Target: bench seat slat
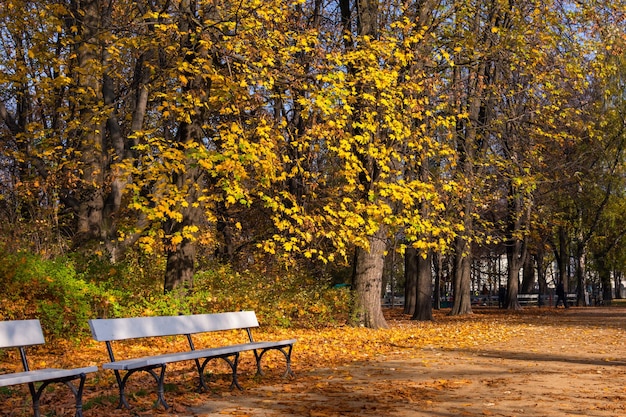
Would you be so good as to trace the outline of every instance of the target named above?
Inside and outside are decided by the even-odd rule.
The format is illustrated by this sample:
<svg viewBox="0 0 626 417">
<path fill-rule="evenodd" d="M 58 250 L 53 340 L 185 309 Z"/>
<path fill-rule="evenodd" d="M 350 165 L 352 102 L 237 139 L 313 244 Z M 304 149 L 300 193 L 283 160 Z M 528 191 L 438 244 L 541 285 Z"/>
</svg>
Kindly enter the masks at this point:
<svg viewBox="0 0 626 417">
<path fill-rule="evenodd" d="M 95 366 L 71 369 L 62 369 L 48 368 L 8 374 L 4 374 L 0 375 L 0 387 L 36 382 L 41 382 L 60 379 L 68 377 L 77 376 L 83 373 L 88 374 L 86 373 L 96 372 L 98 368 Z"/>
<path fill-rule="evenodd" d="M 170 363 L 197 359 L 201 359 L 209 357 L 216 357 L 224 355 L 235 354 L 243 350 L 235 345 L 231 346 L 194 350 L 190 351 L 178 352 L 129 359 L 106 363 L 102 365 L 103 369 L 122 370 L 129 370 Z"/>
<path fill-rule="evenodd" d="M 239 344 L 212 348 L 200 349 L 182 352 L 169 353 L 152 356 L 141 357 L 106 363 L 102 365 L 103 369 L 120 370 L 130 370 L 170 363 L 198 359 L 228 355 L 256 349 L 267 349 L 267 348 L 288 346 L 295 343 L 298 339 L 292 339 L 283 341 L 269 342 L 256 342 Z"/>
</svg>

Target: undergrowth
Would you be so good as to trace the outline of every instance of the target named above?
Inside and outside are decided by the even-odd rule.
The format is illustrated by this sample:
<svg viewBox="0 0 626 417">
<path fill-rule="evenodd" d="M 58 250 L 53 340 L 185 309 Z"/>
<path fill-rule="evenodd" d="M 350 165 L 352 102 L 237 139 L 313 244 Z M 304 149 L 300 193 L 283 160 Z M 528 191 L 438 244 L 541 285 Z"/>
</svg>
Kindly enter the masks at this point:
<svg viewBox="0 0 626 417">
<path fill-rule="evenodd" d="M 332 287 L 328 281 L 313 278 L 302 273 L 277 269 L 272 272 L 251 270 L 240 272 L 222 264 L 211 264 L 196 272 L 192 287 L 163 294 L 162 266 L 153 259 L 142 259 L 141 254 L 113 264 L 95 254 L 88 257 L 69 256 L 45 259 L 30 253 L 5 253 L 0 251 L 0 284 L 4 290 L 0 296 L 0 320 L 39 318 L 47 334 L 54 338 L 77 339 L 88 334 L 88 319 L 99 317 L 121 317 L 213 313 L 227 311 L 254 310 L 263 324 L 286 327 L 294 325 L 314 327 L 331 323 L 347 316 L 350 302 L 349 291 Z"/>
</svg>

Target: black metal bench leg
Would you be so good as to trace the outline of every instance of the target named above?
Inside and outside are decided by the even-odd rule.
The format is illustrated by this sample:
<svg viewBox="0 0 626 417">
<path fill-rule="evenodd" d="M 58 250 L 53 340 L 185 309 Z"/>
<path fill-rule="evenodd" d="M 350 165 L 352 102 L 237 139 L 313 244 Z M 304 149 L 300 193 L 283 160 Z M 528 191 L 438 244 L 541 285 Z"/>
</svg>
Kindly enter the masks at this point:
<svg viewBox="0 0 626 417">
<path fill-rule="evenodd" d="M 125 374 L 122 379 L 119 371 L 115 370 L 114 373 L 115 373 L 118 384 L 119 391 L 119 395 L 120 399 L 117 408 L 119 409 L 123 408 L 130 409 L 130 405 L 127 400 L 125 394 L 125 386 L 128 379 L 131 374 L 135 372 L 130 371 Z"/>
<path fill-rule="evenodd" d="M 256 363 L 256 369 L 257 367 L 256 375 L 259 376 L 263 376 L 264 374 L 261 367 L 261 361 L 262 357 L 266 350 L 261 351 L 260 355 L 257 351 L 257 350 L 252 351 L 254 352 Z"/>
<path fill-rule="evenodd" d="M 34 417 L 40 417 L 40 399 L 43 392 L 48 385 L 54 383 L 64 383 L 71 391 L 75 398 L 75 417 L 83 417 L 82 408 L 82 398 L 86 376 L 85 372 L 75 376 L 45 381 L 37 388 L 33 382 L 28 384 L 32 400 Z M 75 388 L 71 381 L 76 379 L 80 379 L 79 389 Z"/>
<path fill-rule="evenodd" d="M 159 376 L 155 373 L 153 369 L 146 370 L 154 377 L 157 382 L 157 394 L 158 398 L 157 399 L 156 404 L 161 404 L 167 411 L 170 407 L 165 400 L 164 393 L 164 381 L 166 369 L 166 364 L 160 365 L 161 371 Z"/>
<path fill-rule="evenodd" d="M 72 392 L 75 398 L 75 417 L 83 417 L 82 408 L 82 399 L 84 388 L 85 381 L 86 377 L 86 374 L 82 373 L 78 375 L 61 381 L 59 381 L 64 383 Z M 75 379 L 80 379 L 80 381 L 78 389 L 75 388 L 71 381 Z"/>
<path fill-rule="evenodd" d="M 231 390 L 236 387 L 237 388 L 241 391 L 243 391 L 243 389 L 238 382 L 237 369 L 238 369 L 239 357 L 239 353 L 236 353 L 233 361 L 229 361 L 226 357 L 227 362 L 231 365 L 232 373 L 232 379 L 230 387 L 229 387 Z"/>
<path fill-rule="evenodd" d="M 295 373 L 293 371 L 291 367 L 291 354 L 293 347 L 291 344 L 288 348 L 288 352 L 284 352 L 282 348 L 281 350 L 285 356 L 286 360 L 286 370 L 284 376 L 285 377 L 292 376 L 290 377 L 295 377 Z"/>
<path fill-rule="evenodd" d="M 29 383 L 28 385 L 32 400 L 33 414 L 34 417 L 40 417 L 40 399 L 41 391 L 36 390 L 34 383 Z"/>
<path fill-rule="evenodd" d="M 208 391 L 208 387 L 204 376 L 204 372 L 206 365 L 209 361 L 212 358 L 207 358 L 201 365 L 199 359 L 195 359 L 196 367 L 198 371 L 199 375 L 199 390 L 200 392 L 204 391 Z"/>
<path fill-rule="evenodd" d="M 141 371 L 146 371 L 154 378 L 157 383 L 157 400 L 155 405 L 161 404 L 167 411 L 170 407 L 165 400 L 164 393 L 164 381 L 166 369 L 166 365 L 162 364 L 151 368 L 142 368 L 129 371 L 122 378 L 117 370 L 114 371 L 118 382 L 120 400 L 117 407 L 119 409 L 121 408 L 132 409 L 126 398 L 125 393 L 125 388 L 129 377 L 136 372 Z M 153 368 L 158 368 L 160 368 L 160 374 L 156 373 Z"/>
<path fill-rule="evenodd" d="M 66 383 L 70 388 L 74 394 L 76 403 L 75 408 L 76 408 L 75 417 L 83 417 L 82 408 L 83 402 L 82 404 L 82 399 L 84 388 L 85 381 L 86 377 L 86 374 L 82 373 L 79 376 L 80 379 L 79 388 L 77 389 L 69 382 Z"/>
<path fill-rule="evenodd" d="M 286 370 L 283 376 L 284 377 L 290 376 L 295 377 L 295 375 L 291 368 L 291 354 L 293 346 L 287 346 L 287 351 L 282 347 L 275 347 L 264 349 L 259 353 L 254 349 L 254 353 L 256 361 L 257 371 L 257 375 L 261 376 L 265 374 L 262 370 L 261 363 L 263 355 L 270 350 L 277 350 L 281 352 L 285 356 L 286 362 Z"/>
</svg>

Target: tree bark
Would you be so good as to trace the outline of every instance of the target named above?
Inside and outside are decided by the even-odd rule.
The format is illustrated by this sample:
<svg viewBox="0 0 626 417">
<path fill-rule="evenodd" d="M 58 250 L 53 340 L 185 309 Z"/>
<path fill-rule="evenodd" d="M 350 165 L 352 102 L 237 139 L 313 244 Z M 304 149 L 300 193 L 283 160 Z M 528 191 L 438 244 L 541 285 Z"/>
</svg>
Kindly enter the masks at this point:
<svg viewBox="0 0 626 417">
<path fill-rule="evenodd" d="M 555 258 L 557 262 L 558 272 L 558 277 L 557 282 L 562 282 L 566 293 L 569 291 L 569 278 L 568 274 L 569 254 L 568 247 L 567 232 L 564 227 L 559 227 L 557 234 L 558 244 L 554 245 L 554 251 Z M 556 285 L 556 281 L 554 284 Z"/>
<path fill-rule="evenodd" d="M 513 310 L 517 310 L 521 309 L 517 296 L 519 292 L 519 274 L 522 263 L 518 255 L 519 247 L 519 242 L 517 242 L 511 246 L 513 247 L 507 247 L 507 259 L 508 263 L 507 274 L 507 290 L 506 294 L 505 308 Z"/>
<path fill-rule="evenodd" d="M 544 298 L 548 291 L 546 276 L 546 268 L 544 262 L 545 254 L 545 250 L 542 245 L 537 251 L 536 258 L 537 277 L 539 288 L 539 306 L 543 306 L 547 302 Z"/>
<path fill-rule="evenodd" d="M 535 273 L 536 269 L 534 263 L 535 258 L 530 255 L 525 256 L 525 261 L 523 265 L 523 272 L 522 279 L 521 292 L 527 294 L 533 292 L 535 284 Z"/>
<path fill-rule="evenodd" d="M 198 203 L 201 188 L 205 183 L 205 177 L 202 170 L 195 161 L 185 157 L 184 170 L 172 173 L 172 183 L 177 191 L 185 196 L 185 205 L 179 208 L 183 220 L 170 219 L 164 223 L 165 234 L 171 238 L 179 235 L 182 239 L 178 244 L 166 243 L 167 251 L 167 259 L 164 283 L 164 291 L 168 292 L 180 286 L 192 287 L 195 268 L 196 243 L 194 237 L 190 235 L 192 228 L 200 226 L 202 217 L 201 209 Z M 188 0 L 183 0 L 180 5 L 183 12 L 180 22 L 181 32 L 187 34 L 181 41 L 181 49 L 185 54 L 185 59 L 193 69 L 197 57 L 205 58 L 209 51 L 194 44 L 194 39 L 191 35 L 197 24 L 193 18 L 197 13 L 196 4 Z M 195 141 L 200 143 L 203 136 L 201 118 L 205 111 L 198 106 L 194 111 L 190 121 L 180 123 L 176 136 L 175 145 L 180 147 L 184 155 L 186 146 Z M 210 82 L 204 79 L 199 75 L 189 71 L 185 77 L 187 81 L 183 83 L 182 90 L 197 97 L 197 102 L 206 102 L 206 96 L 210 91 Z"/>
<path fill-rule="evenodd" d="M 576 244 L 576 279 L 577 285 L 576 292 L 577 296 L 576 305 L 581 306 L 587 306 L 588 304 L 586 294 L 586 262 L 587 254 L 586 245 L 582 242 L 578 241 Z"/>
<path fill-rule="evenodd" d="M 507 296 L 505 308 L 515 310 L 521 309 L 517 296 L 519 292 L 519 276 L 521 267 L 524 265 L 527 251 L 526 246 L 526 238 L 520 238 L 524 221 L 529 211 L 529 207 L 524 207 L 524 196 L 520 195 L 520 191 L 515 189 L 512 184 L 509 184 L 509 192 L 507 210 L 507 216 L 506 245 L 508 266 L 507 283 Z"/>
<path fill-rule="evenodd" d="M 425 257 L 417 253 L 415 254 L 418 273 L 417 274 L 417 295 L 416 304 L 412 319 L 422 321 L 428 321 L 433 319 L 432 306 L 432 297 L 433 291 L 432 278 L 432 255 L 430 251 L 428 251 Z"/>
<path fill-rule="evenodd" d="M 450 315 L 472 314 L 470 289 L 471 287 L 471 252 L 466 248 L 468 245 L 464 238 L 460 237 L 456 238 L 454 261 L 454 291 L 453 295 L 454 299 Z"/>
<path fill-rule="evenodd" d="M 434 292 L 433 297 L 434 299 L 433 308 L 437 310 L 441 309 L 441 299 L 442 293 L 441 289 L 443 280 L 443 255 L 435 253 L 433 253 L 433 259 L 434 257 L 433 266 L 435 274 L 434 285 Z"/>
<path fill-rule="evenodd" d="M 417 254 L 417 250 L 412 247 L 408 247 L 405 251 L 404 257 L 405 261 L 405 289 L 404 293 L 405 295 L 404 314 L 413 315 L 415 311 L 417 292 L 418 273 Z"/>
<path fill-rule="evenodd" d="M 100 61 L 97 38 L 100 18 L 99 1 L 88 0 L 81 2 L 72 2 L 73 16 L 81 16 L 80 20 L 74 21 L 74 26 L 78 28 L 81 41 L 78 45 L 76 52 L 77 66 L 79 70 L 77 76 L 77 86 L 82 92 L 82 102 L 79 112 L 80 126 L 76 131 L 77 147 L 81 165 L 82 180 L 79 190 L 76 194 L 78 198 L 76 215 L 77 220 L 74 244 L 78 246 L 89 240 L 102 238 L 104 233 L 103 226 L 105 163 L 106 158 L 103 140 L 103 127 L 99 123 L 93 109 L 97 106 L 99 99 L 97 95 L 101 88 L 97 73 L 101 73 L 97 66 Z"/>
<path fill-rule="evenodd" d="M 352 314 L 355 324 L 371 328 L 386 328 L 387 324 L 383 315 L 381 306 L 382 284 L 382 279 L 384 271 L 384 254 L 386 247 L 386 235 L 387 229 L 381 225 L 377 232 L 368 238 L 370 249 L 356 248 L 354 284 L 356 295 L 354 310 Z M 353 9 L 349 0 L 340 0 L 341 19 L 343 26 L 343 38 L 346 49 L 352 50 L 360 48 L 362 44 L 357 40 L 365 37 L 377 38 L 378 33 L 378 0 L 355 0 Z M 361 199 L 367 200 L 369 192 L 379 178 L 380 168 L 372 157 L 357 151 L 357 156 L 361 160 L 363 167 L 359 180 L 363 188 Z M 359 82 L 359 78 L 354 68 L 347 68 L 356 81 L 356 103 L 354 104 L 355 122 L 360 121 L 360 113 L 369 107 L 361 96 L 365 93 L 368 87 Z M 355 136 L 360 133 L 360 128 L 353 128 Z"/>
<path fill-rule="evenodd" d="M 356 253 L 356 258 L 354 282 L 356 296 L 353 314 L 354 325 L 362 326 L 375 329 L 388 327 L 382 311 L 381 303 L 382 283 L 382 278 L 384 267 L 384 258 L 386 247 L 386 231 L 382 227 L 376 234 L 369 239 L 370 245 L 369 251 L 358 247 Z"/>
</svg>

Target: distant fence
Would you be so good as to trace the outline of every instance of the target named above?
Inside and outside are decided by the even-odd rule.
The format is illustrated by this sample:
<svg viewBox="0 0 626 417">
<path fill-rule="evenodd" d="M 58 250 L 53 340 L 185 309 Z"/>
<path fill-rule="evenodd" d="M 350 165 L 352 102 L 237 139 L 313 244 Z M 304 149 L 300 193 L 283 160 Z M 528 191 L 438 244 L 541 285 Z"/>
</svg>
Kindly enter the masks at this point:
<svg viewBox="0 0 626 417">
<path fill-rule="evenodd" d="M 517 294 L 518 302 L 523 306 L 552 306 L 556 301 L 555 295 L 550 294 L 541 294 L 534 293 L 532 294 Z M 470 297 L 472 305 L 489 306 L 499 306 L 499 295 L 475 295 Z M 405 298 L 402 296 L 394 296 L 396 297 L 386 296 L 381 299 L 381 303 L 383 307 L 400 306 L 404 306 Z M 440 302 L 442 307 L 446 308 L 451 306 L 453 301 L 452 297 L 442 297 Z M 571 293 L 566 295 L 569 306 L 575 304 L 577 300 L 577 294 Z"/>
</svg>

